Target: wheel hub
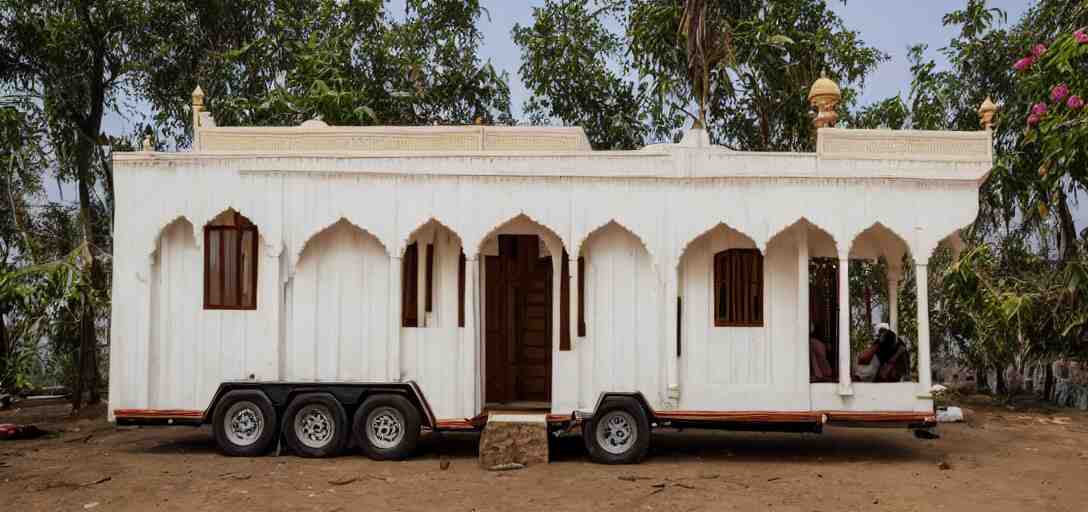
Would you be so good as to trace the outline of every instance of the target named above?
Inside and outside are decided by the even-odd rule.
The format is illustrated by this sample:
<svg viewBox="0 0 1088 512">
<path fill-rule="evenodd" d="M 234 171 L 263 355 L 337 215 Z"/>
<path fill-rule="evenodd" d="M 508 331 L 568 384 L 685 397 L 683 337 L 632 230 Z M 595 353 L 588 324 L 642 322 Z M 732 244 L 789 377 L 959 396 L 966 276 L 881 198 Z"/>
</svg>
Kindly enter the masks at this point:
<svg viewBox="0 0 1088 512">
<path fill-rule="evenodd" d="M 625 453 L 634 445 L 637 438 L 636 422 L 630 414 L 624 411 L 613 411 L 605 414 L 598 423 L 596 430 L 597 443 L 607 452 L 616 455 Z"/>
<path fill-rule="evenodd" d="M 296 414 L 295 429 L 299 441 L 310 448 L 322 448 L 330 442 L 336 432 L 331 412 L 324 405 L 308 405 Z"/>
<path fill-rule="evenodd" d="M 225 431 L 230 442 L 239 446 L 247 446 L 257 442 L 263 432 L 264 424 L 263 414 L 254 403 L 247 401 L 241 401 L 232 405 L 225 416 Z"/>
<path fill-rule="evenodd" d="M 376 447 L 384 449 L 392 448 L 399 444 L 404 435 L 404 426 L 405 422 L 402 414 L 396 409 L 389 407 L 380 407 L 370 413 L 367 420 L 367 436 L 370 443 Z"/>
</svg>

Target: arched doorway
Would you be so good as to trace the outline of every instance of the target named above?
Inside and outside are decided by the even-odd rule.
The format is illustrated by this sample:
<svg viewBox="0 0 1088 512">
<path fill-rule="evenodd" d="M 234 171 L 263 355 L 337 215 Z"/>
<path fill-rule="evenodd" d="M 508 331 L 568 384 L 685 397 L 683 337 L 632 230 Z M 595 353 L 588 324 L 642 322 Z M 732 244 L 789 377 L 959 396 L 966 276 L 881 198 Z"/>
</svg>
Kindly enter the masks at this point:
<svg viewBox="0 0 1088 512">
<path fill-rule="evenodd" d="M 484 276 L 484 396 L 486 404 L 547 408 L 551 400 L 554 336 L 556 332 L 556 297 L 555 274 L 562 271 L 556 263 L 557 258 L 564 258 L 561 241 L 551 230 L 522 215 L 509 221 L 485 238 L 481 248 Z"/>
</svg>

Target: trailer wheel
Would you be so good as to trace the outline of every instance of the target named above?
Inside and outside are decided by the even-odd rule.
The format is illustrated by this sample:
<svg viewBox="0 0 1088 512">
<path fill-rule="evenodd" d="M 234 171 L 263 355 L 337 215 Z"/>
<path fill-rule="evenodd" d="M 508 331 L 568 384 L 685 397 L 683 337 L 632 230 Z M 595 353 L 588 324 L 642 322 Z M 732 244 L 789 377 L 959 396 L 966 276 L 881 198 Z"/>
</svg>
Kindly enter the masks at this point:
<svg viewBox="0 0 1088 512">
<path fill-rule="evenodd" d="M 235 390 L 227 393 L 218 401 L 213 416 L 213 432 L 216 442 L 222 453 L 231 456 L 258 456 L 265 453 L 276 436 L 277 424 L 276 412 L 267 396 L 262 391 L 252 390 Z"/>
<path fill-rule="evenodd" d="M 403 396 L 389 394 L 381 394 L 368 397 L 354 414 L 354 436 L 366 455 L 375 460 L 402 460 L 410 456 L 415 450 L 420 433 L 421 425 L 420 414 L 416 407 Z"/>
<path fill-rule="evenodd" d="M 337 454 L 342 448 L 348 436 L 348 429 L 346 413 L 342 405 L 334 397 L 327 393 L 309 393 L 299 395 L 292 400 L 285 413 L 283 428 L 286 443 L 293 452 L 304 457 L 328 457 Z"/>
<path fill-rule="evenodd" d="M 647 452 L 649 447 L 651 434 L 649 422 L 646 413 L 638 402 L 632 399 L 617 399 L 608 401 L 596 411 L 589 425 L 583 432 L 583 437 L 591 459 L 596 462 L 607 464 L 631 464 L 640 462 Z"/>
</svg>

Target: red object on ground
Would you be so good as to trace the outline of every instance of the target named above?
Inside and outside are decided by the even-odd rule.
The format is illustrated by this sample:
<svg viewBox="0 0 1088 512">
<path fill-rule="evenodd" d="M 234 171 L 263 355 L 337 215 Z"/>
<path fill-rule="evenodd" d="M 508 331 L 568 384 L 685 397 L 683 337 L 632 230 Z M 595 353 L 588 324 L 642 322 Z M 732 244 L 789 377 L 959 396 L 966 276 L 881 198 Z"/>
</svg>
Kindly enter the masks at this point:
<svg viewBox="0 0 1088 512">
<path fill-rule="evenodd" d="M 0 440 L 7 440 L 30 439 L 37 438 L 47 433 L 33 425 L 0 424 Z"/>
</svg>

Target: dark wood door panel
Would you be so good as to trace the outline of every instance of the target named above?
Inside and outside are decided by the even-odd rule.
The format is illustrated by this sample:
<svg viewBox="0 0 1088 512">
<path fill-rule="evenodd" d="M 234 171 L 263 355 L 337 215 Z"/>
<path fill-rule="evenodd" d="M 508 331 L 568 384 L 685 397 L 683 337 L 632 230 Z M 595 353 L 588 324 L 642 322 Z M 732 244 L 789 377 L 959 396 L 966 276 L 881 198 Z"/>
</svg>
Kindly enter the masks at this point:
<svg viewBox="0 0 1088 512">
<path fill-rule="evenodd" d="M 550 401 L 552 326 L 552 264 L 550 258 L 540 258 L 539 241 L 535 235 L 499 235 L 499 256 L 486 256 L 485 310 L 486 320 L 486 400 L 490 402 L 523 401 Z"/>
<path fill-rule="evenodd" d="M 504 262 L 498 256 L 485 256 L 485 263 L 485 392 L 488 401 L 507 401 L 511 399 L 510 394 L 511 390 L 507 383 L 509 368 L 510 367 L 506 351 L 508 343 L 508 316 L 506 312 L 506 298 L 505 287 L 507 282 Z"/>
</svg>

